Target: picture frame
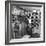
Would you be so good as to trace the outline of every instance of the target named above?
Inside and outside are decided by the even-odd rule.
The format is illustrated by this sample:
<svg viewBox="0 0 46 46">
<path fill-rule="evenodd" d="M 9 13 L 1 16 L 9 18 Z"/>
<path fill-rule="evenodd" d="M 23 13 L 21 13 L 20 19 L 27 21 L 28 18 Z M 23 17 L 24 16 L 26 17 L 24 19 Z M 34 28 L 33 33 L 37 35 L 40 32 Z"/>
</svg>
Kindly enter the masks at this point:
<svg viewBox="0 0 46 46">
<path fill-rule="evenodd" d="M 44 2 L 26 2 L 26 1 L 5 1 L 5 43 L 6 45 L 9 45 L 9 44 L 27 44 L 27 43 L 42 43 L 45 42 L 45 3 Z M 20 40 L 16 39 L 15 36 L 16 34 L 14 35 L 14 33 L 12 32 L 13 29 L 11 28 L 13 27 L 11 23 L 12 23 L 12 16 L 11 16 L 12 14 L 11 13 L 16 14 L 15 12 L 16 12 L 16 10 L 12 12 L 11 11 L 14 10 L 14 8 L 19 8 L 19 10 L 17 11 L 17 14 L 20 14 L 18 12 L 20 10 L 21 11 L 21 10 L 24 10 L 28 12 L 28 9 L 30 12 L 31 10 L 29 10 L 30 8 L 35 10 L 35 9 L 43 9 L 41 10 L 41 30 L 40 31 L 42 32 L 40 34 L 41 34 L 39 38 L 32 38 L 32 37 L 28 39 L 28 38 L 27 39 L 22 39 L 20 38 Z M 13 36 L 12 36 L 12 33 L 13 33 Z M 26 10 L 25 10 L 26 9 Z M 14 12 L 14 13 L 13 12 Z M 14 38 L 13 38 L 14 37 Z"/>
</svg>

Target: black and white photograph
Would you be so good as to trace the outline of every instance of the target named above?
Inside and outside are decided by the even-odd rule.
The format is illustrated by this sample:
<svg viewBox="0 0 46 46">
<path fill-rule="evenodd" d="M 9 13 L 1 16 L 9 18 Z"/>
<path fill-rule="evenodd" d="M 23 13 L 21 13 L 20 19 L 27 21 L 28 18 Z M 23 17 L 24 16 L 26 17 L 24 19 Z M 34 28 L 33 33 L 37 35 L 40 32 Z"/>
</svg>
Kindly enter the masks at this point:
<svg viewBox="0 0 46 46">
<path fill-rule="evenodd" d="M 6 1 L 5 4 L 5 24 L 6 22 L 5 26 L 5 30 L 6 28 L 5 33 L 5 44 L 13 44 L 26 43 L 33 43 L 44 42 L 45 40 L 45 3 L 40 2 L 42 3 L 38 2 L 28 2 L 14 1 Z"/>
</svg>

